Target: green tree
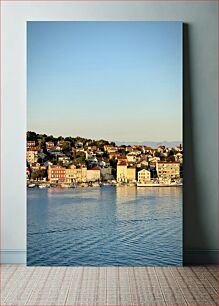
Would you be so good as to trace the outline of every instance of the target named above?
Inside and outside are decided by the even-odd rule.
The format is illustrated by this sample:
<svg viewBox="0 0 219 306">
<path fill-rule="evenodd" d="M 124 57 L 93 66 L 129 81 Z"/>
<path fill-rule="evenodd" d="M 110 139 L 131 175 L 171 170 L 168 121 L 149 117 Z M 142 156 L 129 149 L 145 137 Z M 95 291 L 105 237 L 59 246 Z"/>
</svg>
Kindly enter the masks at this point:
<svg viewBox="0 0 219 306">
<path fill-rule="evenodd" d="M 71 146 L 69 142 L 70 141 L 66 141 L 63 143 L 62 150 L 63 151 L 71 151 Z"/>
<path fill-rule="evenodd" d="M 26 137 L 27 135 L 27 141 L 36 140 L 36 138 L 37 134 L 35 132 L 29 131 L 28 130 Z"/>
<path fill-rule="evenodd" d="M 36 172 L 32 172 L 31 175 L 31 179 L 34 179 L 35 180 L 39 178 L 39 174 L 38 171 L 34 171 Z"/>
<path fill-rule="evenodd" d="M 126 156 L 126 152 L 125 148 L 121 148 L 117 151 L 123 155 L 121 156 Z"/>
<path fill-rule="evenodd" d="M 55 140 L 55 139 L 51 134 L 50 136 L 44 135 L 46 143 L 47 142 L 51 141 L 54 142 Z"/>
<path fill-rule="evenodd" d="M 172 150 L 170 150 L 168 156 L 169 158 L 169 156 L 173 156 L 174 155 L 174 151 Z"/>
<path fill-rule="evenodd" d="M 37 161 L 37 162 L 41 164 L 43 161 L 43 160 L 40 156 Z"/>
<path fill-rule="evenodd" d="M 39 170 L 38 174 L 39 178 L 47 178 L 48 177 L 47 172 L 47 170 Z"/>
<path fill-rule="evenodd" d="M 161 156 L 160 152 L 156 151 L 154 155 L 156 156 L 154 157 L 161 157 Z"/>
<path fill-rule="evenodd" d="M 108 152 L 104 152 L 102 155 L 102 157 L 107 158 L 109 158 L 109 153 Z"/>
<path fill-rule="evenodd" d="M 116 169 L 117 165 L 117 161 L 114 156 L 112 159 L 110 159 L 109 163 L 110 161 L 110 166 L 115 169 Z"/>
<path fill-rule="evenodd" d="M 84 164 L 86 160 L 85 155 L 83 152 L 77 152 L 73 161 L 74 164 L 76 165 L 80 164 Z"/>
<path fill-rule="evenodd" d="M 174 155 L 171 155 L 167 157 L 167 161 L 170 162 L 174 162 L 175 160 L 175 159 Z"/>
</svg>

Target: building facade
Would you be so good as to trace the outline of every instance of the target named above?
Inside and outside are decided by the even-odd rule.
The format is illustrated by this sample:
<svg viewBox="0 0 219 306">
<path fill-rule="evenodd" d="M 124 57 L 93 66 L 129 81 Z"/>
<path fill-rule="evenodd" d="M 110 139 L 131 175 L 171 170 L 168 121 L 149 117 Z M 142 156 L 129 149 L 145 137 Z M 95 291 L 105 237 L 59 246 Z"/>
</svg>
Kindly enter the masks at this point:
<svg viewBox="0 0 219 306">
<path fill-rule="evenodd" d="M 75 165 L 74 167 L 68 168 L 67 167 L 66 172 L 65 183 L 70 184 L 75 183 L 77 180 L 77 173 Z"/>
<path fill-rule="evenodd" d="M 157 174 L 159 178 L 167 179 L 174 178 L 180 178 L 180 163 L 178 162 L 157 162 L 156 164 L 156 168 Z"/>
<path fill-rule="evenodd" d="M 37 162 L 38 158 L 38 151 L 36 150 L 27 150 L 26 155 L 26 159 L 28 163 L 33 163 Z"/>
<path fill-rule="evenodd" d="M 51 150 L 49 149 L 53 149 L 55 145 L 54 146 L 54 142 L 50 141 L 46 142 L 46 149 Z"/>
<path fill-rule="evenodd" d="M 117 182 L 122 182 L 126 183 L 127 181 L 127 164 L 125 163 L 118 163 L 117 166 Z"/>
<path fill-rule="evenodd" d="M 98 167 L 93 167 L 95 168 L 88 169 L 87 172 L 87 180 L 88 182 L 92 182 L 99 181 L 100 179 L 100 168 Z"/>
<path fill-rule="evenodd" d="M 66 178 L 66 168 L 60 166 L 54 165 L 50 166 L 49 165 L 48 172 L 48 179 L 50 182 L 51 183 L 64 183 Z"/>
<path fill-rule="evenodd" d="M 141 183 L 145 183 L 150 182 L 151 178 L 151 174 L 149 170 L 143 169 L 139 171 L 138 174 L 138 182 Z"/>
<path fill-rule="evenodd" d="M 127 167 L 127 182 L 131 182 L 136 181 L 136 167 Z"/>
<path fill-rule="evenodd" d="M 76 179 L 78 183 L 82 183 L 83 181 L 83 183 L 87 181 L 87 168 L 85 167 L 80 167 L 82 168 L 77 168 L 76 171 Z"/>
<path fill-rule="evenodd" d="M 27 141 L 26 144 L 27 148 L 32 148 L 36 146 L 36 142 L 32 140 L 31 141 Z"/>
</svg>

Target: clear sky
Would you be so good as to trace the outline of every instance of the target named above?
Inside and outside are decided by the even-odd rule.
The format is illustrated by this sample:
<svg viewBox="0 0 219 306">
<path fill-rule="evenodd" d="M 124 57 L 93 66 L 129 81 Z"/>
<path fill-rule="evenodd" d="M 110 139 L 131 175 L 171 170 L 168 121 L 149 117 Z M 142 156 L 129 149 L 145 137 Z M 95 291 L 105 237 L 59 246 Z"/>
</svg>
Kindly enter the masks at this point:
<svg viewBox="0 0 219 306">
<path fill-rule="evenodd" d="M 80 22 L 28 22 L 27 31 L 27 48 L 28 56 L 27 61 L 28 76 L 27 93 L 28 121 L 27 130 L 59 136 L 80 136 L 95 139 L 101 138 L 113 141 L 182 141 L 182 22 Z"/>
</svg>

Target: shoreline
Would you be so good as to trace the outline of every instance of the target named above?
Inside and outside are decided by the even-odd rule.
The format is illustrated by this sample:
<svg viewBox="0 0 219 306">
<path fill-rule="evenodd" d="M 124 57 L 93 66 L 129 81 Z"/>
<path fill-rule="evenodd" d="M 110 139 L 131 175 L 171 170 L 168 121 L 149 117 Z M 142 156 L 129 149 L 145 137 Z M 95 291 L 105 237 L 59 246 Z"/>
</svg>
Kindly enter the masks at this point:
<svg viewBox="0 0 219 306">
<path fill-rule="evenodd" d="M 92 184 L 86 183 L 82 183 L 75 185 L 56 184 L 44 183 L 31 183 L 25 187 L 28 189 L 71 189 L 84 188 L 82 189 L 89 188 L 99 188 L 108 186 L 119 187 L 124 187 L 124 186 L 140 188 L 147 188 L 149 187 L 154 188 L 159 187 L 157 188 L 172 187 L 183 187 L 183 183 L 171 183 L 173 184 L 162 183 L 158 184 L 158 183 L 141 184 L 135 183 L 101 183 L 103 184 L 96 183 Z"/>
</svg>

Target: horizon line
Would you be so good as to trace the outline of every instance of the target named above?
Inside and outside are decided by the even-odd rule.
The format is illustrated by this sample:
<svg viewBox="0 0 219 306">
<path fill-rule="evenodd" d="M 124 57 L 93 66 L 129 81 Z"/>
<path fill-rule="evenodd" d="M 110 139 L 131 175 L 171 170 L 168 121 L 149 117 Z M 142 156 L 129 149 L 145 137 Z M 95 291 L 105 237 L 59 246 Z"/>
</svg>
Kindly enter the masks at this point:
<svg viewBox="0 0 219 306">
<path fill-rule="evenodd" d="M 40 135 L 44 135 L 51 136 L 55 138 L 61 137 L 65 138 L 69 137 L 76 138 L 78 137 L 86 139 L 97 140 L 105 140 L 111 142 L 113 142 L 118 143 L 116 142 L 123 143 L 129 143 L 127 142 L 134 143 L 152 142 L 156 143 L 175 142 L 183 143 L 182 142 L 184 141 L 180 140 L 175 140 L 177 139 L 171 140 L 123 140 L 109 140 L 108 138 L 102 137 L 98 138 L 94 138 L 77 135 L 73 136 L 69 135 L 65 136 L 60 134 L 61 135 L 55 135 L 50 133 L 44 132 L 38 132 L 31 130 L 27 130 L 26 133 L 29 132 L 33 132 Z"/>
</svg>

